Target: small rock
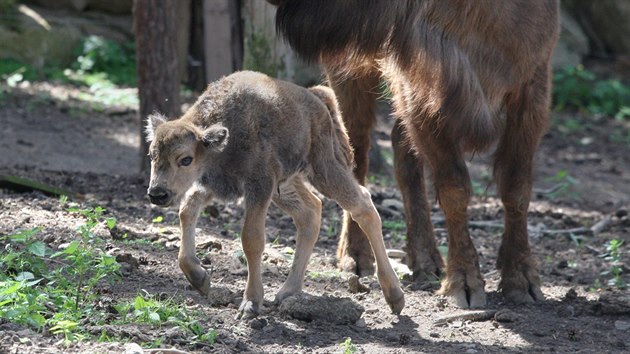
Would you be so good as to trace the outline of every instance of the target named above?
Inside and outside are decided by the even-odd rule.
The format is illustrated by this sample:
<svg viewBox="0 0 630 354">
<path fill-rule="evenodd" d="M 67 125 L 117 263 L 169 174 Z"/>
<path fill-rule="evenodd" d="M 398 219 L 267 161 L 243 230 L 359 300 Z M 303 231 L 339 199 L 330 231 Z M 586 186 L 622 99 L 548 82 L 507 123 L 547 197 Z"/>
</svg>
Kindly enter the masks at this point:
<svg viewBox="0 0 630 354">
<path fill-rule="evenodd" d="M 166 241 L 164 245 L 166 249 L 174 249 L 179 248 L 179 241 Z"/>
<path fill-rule="evenodd" d="M 219 242 L 214 240 L 207 240 L 209 241 L 202 242 L 198 244 L 197 244 L 196 248 L 200 249 L 209 250 L 221 250 L 223 245 Z"/>
<path fill-rule="evenodd" d="M 564 297 L 567 300 L 572 300 L 577 298 L 578 296 L 576 291 L 574 288 L 570 288 L 566 293 Z"/>
<path fill-rule="evenodd" d="M 557 311 L 557 315 L 560 317 L 568 318 L 569 317 L 574 317 L 575 315 L 575 309 L 573 306 L 569 305 L 565 306 L 561 306 Z"/>
<path fill-rule="evenodd" d="M 616 292 L 614 293 L 607 293 L 601 295 L 597 304 L 601 313 L 609 315 L 625 315 L 630 314 L 630 294 L 626 294 L 622 292 Z"/>
<path fill-rule="evenodd" d="M 452 321 L 450 325 L 450 327 L 455 328 L 459 328 L 463 327 L 464 324 L 463 321 Z"/>
<path fill-rule="evenodd" d="M 119 263 L 126 263 L 130 265 L 131 267 L 136 269 L 139 268 L 139 262 L 132 254 L 128 253 L 122 253 L 124 254 L 120 254 L 116 255 L 116 261 Z"/>
<path fill-rule="evenodd" d="M 433 338 L 439 338 L 440 336 L 440 334 L 436 332 L 433 332 L 429 333 L 429 336 Z"/>
<path fill-rule="evenodd" d="M 468 349 L 464 352 L 468 354 L 473 354 L 478 352 L 478 350 L 473 348 L 469 348 L 471 349 Z"/>
<path fill-rule="evenodd" d="M 511 322 L 517 322 L 521 317 L 522 316 L 512 311 L 507 309 L 502 309 L 504 310 L 499 310 L 495 315 L 494 319 L 498 322 L 508 323 Z"/>
<path fill-rule="evenodd" d="M 206 298 L 211 307 L 225 306 L 234 302 L 236 298 L 236 293 L 227 288 L 219 287 L 210 287 L 207 292 Z"/>
<path fill-rule="evenodd" d="M 212 257 L 210 253 L 207 253 L 200 261 L 202 265 L 208 265 L 208 266 L 212 264 Z"/>
<path fill-rule="evenodd" d="M 171 232 L 167 232 L 171 230 L 164 230 L 162 233 L 164 234 L 166 239 L 169 241 L 179 241 L 179 235 L 176 235 Z"/>
<path fill-rule="evenodd" d="M 401 201 L 397 199 L 393 199 L 389 198 L 390 199 L 385 199 L 380 203 L 382 207 L 390 209 L 400 213 L 405 211 L 404 210 L 404 205 Z"/>
<path fill-rule="evenodd" d="M 389 342 L 398 342 L 399 338 L 395 333 L 388 333 L 386 336 L 386 340 Z"/>
<path fill-rule="evenodd" d="M 328 296 L 314 296 L 303 293 L 289 297 L 284 300 L 280 306 L 280 312 L 296 319 L 308 322 L 316 320 L 342 325 L 356 323 L 364 312 L 364 308 L 360 305 L 348 298 L 339 298 Z"/>
<path fill-rule="evenodd" d="M 267 320 L 261 318 L 257 318 L 252 320 L 251 321 L 249 324 L 250 328 L 257 330 L 260 330 L 264 328 L 268 324 Z"/>
<path fill-rule="evenodd" d="M 617 320 L 614 324 L 616 329 L 621 331 L 625 331 L 629 329 L 630 329 L 630 321 L 626 321 Z"/>
<path fill-rule="evenodd" d="M 355 323 L 355 327 L 356 326 L 360 328 L 364 328 L 368 326 L 367 325 L 364 319 L 362 318 L 361 318 Z"/>
<path fill-rule="evenodd" d="M 411 342 L 411 338 L 408 334 L 404 333 L 401 333 L 399 337 L 399 343 L 404 346 L 405 345 L 409 344 Z"/>
<path fill-rule="evenodd" d="M 184 337 L 187 335 L 186 334 L 182 328 L 178 326 L 175 326 L 165 330 L 163 334 L 163 337 L 171 339 L 175 339 Z"/>
<path fill-rule="evenodd" d="M 234 275 L 247 275 L 246 260 L 243 251 L 239 250 L 234 252 L 231 256 L 229 262 L 229 272 Z"/>
<path fill-rule="evenodd" d="M 212 218 L 217 218 L 218 216 L 219 218 L 220 212 L 216 205 L 210 205 L 205 208 L 205 212 Z"/>
<path fill-rule="evenodd" d="M 124 347 L 125 349 L 125 354 L 143 354 L 144 352 L 141 346 L 135 343 L 126 343 Z"/>
</svg>

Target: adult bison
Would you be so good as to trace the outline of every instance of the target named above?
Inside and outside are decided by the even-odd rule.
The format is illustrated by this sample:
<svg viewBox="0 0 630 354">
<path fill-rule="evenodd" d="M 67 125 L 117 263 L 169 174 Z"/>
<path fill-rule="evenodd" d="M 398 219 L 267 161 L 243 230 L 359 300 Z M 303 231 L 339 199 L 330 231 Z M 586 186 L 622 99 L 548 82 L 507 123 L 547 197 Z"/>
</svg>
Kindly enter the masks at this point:
<svg viewBox="0 0 630 354">
<path fill-rule="evenodd" d="M 460 307 L 477 307 L 486 304 L 485 284 L 479 269 L 478 256 L 468 233 L 467 208 L 471 194 L 471 184 L 464 158 L 464 153 L 483 151 L 495 146 L 494 175 L 505 210 L 505 228 L 497 262 L 502 277 L 500 288 L 507 299 L 521 304 L 543 299 L 537 267 L 528 243 L 527 213 L 532 185 L 533 155 L 548 123 L 550 80 L 550 57 L 558 36 L 558 0 L 268 0 L 277 6 L 276 24 L 279 31 L 297 53 L 307 60 L 321 62 L 337 96 L 355 153 L 355 176 L 364 184 L 367 172 L 370 132 L 374 125 L 375 100 L 379 94 L 377 88 L 380 78 L 386 79 L 392 92 L 397 121 L 392 134 L 397 179 L 403 195 L 407 219 L 408 262 L 416 278 L 442 273 L 443 262 L 436 247 L 424 185 L 423 168 L 426 163 L 432 173 L 438 200 L 446 216 L 449 254 L 441 292 L 451 297 Z M 337 254 L 341 267 L 361 274 L 373 272 L 373 261 L 367 241 L 358 226 L 346 216 Z"/>
</svg>

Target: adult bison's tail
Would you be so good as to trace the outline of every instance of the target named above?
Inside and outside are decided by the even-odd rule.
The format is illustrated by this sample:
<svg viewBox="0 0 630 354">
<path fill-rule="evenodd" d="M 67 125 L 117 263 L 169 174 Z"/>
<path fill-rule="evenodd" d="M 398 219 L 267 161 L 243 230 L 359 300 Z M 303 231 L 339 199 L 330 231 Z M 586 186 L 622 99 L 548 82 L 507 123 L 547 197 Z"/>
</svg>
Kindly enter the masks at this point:
<svg viewBox="0 0 630 354">
<path fill-rule="evenodd" d="M 309 91 L 322 101 L 329 111 L 336 137 L 335 152 L 336 158 L 348 166 L 353 166 L 354 161 L 353 150 L 350 144 L 348 136 L 341 115 L 336 97 L 332 89 L 328 87 L 319 85 L 309 88 Z"/>
</svg>

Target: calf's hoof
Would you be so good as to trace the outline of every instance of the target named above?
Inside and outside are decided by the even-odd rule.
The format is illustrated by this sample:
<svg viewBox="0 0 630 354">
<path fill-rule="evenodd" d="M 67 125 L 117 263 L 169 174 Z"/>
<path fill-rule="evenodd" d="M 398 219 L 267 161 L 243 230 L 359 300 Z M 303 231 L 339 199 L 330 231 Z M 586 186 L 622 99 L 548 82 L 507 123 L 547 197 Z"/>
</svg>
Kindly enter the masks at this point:
<svg viewBox="0 0 630 354">
<path fill-rule="evenodd" d="M 211 285 L 211 278 L 207 271 L 200 267 L 194 269 L 190 272 L 188 274 L 184 273 L 189 282 L 192 286 L 192 287 L 205 296 L 208 296 Z"/>
<path fill-rule="evenodd" d="M 401 289 L 398 289 L 397 293 L 395 296 L 391 296 L 388 298 L 386 300 L 393 314 L 400 315 L 404 307 L 405 307 L 405 303 L 404 294 Z"/>
<path fill-rule="evenodd" d="M 243 319 L 245 320 L 254 318 L 259 315 L 259 305 L 253 301 L 244 299 L 241 304 L 235 319 Z"/>
</svg>

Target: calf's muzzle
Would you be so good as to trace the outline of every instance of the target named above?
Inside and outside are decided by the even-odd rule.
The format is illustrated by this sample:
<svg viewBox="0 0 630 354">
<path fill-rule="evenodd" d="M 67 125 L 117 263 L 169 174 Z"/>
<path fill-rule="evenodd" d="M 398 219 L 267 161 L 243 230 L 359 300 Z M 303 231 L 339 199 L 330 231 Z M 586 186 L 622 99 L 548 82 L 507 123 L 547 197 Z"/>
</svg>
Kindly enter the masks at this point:
<svg viewBox="0 0 630 354">
<path fill-rule="evenodd" d="M 148 195 L 152 204 L 162 206 L 167 205 L 170 201 L 172 193 L 168 190 L 162 187 L 152 187 L 148 189 Z"/>
</svg>

